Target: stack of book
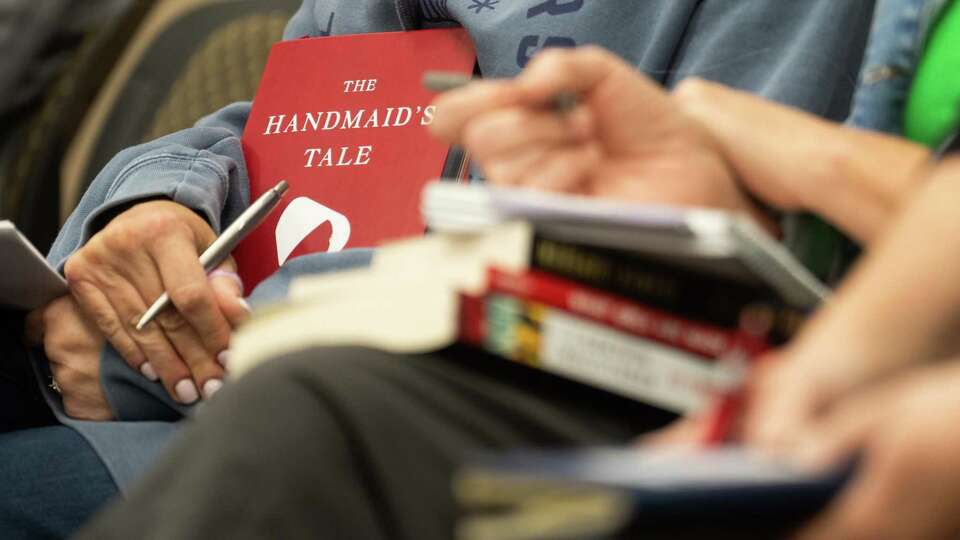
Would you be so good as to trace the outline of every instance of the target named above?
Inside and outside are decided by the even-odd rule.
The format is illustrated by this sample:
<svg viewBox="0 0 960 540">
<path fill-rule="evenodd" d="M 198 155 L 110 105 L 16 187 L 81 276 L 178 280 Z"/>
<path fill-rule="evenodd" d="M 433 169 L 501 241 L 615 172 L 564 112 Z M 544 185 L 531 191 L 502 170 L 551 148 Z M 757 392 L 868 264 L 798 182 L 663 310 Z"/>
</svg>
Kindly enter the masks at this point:
<svg viewBox="0 0 960 540">
<path fill-rule="evenodd" d="M 807 314 L 826 297 L 828 291 L 772 238 L 743 216 L 717 211 L 631 204 L 513 189 L 439 182 L 426 186 L 420 210 L 431 233 L 425 237 L 388 244 L 379 249 L 371 267 L 295 281 L 288 302 L 260 313 L 234 337 L 234 364 L 240 371 L 278 354 L 318 345 L 351 344 L 372 346 L 400 352 L 418 352 L 439 348 L 458 340 L 479 346 L 497 355 L 682 414 L 703 407 L 723 377 L 722 360 L 742 361 L 790 338 Z"/>
</svg>

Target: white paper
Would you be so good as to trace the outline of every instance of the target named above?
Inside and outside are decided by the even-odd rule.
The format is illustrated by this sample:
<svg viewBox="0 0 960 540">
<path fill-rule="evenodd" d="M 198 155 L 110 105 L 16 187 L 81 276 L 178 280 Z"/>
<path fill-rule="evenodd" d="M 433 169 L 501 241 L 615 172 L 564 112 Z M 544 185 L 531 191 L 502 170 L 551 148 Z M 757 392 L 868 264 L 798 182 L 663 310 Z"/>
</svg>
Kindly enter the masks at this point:
<svg viewBox="0 0 960 540">
<path fill-rule="evenodd" d="M 0 275 L 0 305 L 29 310 L 41 307 L 50 301 L 68 292 L 65 280 L 46 261 L 36 248 L 8 221 L 0 221 L 0 257 L 3 261 L 3 271 Z"/>
</svg>

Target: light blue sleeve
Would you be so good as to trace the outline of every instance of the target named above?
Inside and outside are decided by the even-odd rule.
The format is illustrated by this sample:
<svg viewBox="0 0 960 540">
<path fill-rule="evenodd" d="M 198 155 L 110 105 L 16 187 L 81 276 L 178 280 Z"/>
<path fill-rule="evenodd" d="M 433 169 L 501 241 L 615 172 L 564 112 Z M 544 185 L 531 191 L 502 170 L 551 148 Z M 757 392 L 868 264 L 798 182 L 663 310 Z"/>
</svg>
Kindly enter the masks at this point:
<svg viewBox="0 0 960 540">
<path fill-rule="evenodd" d="M 237 102 L 200 121 L 196 126 L 123 151 L 113 158 L 95 178 L 62 228 L 48 255 L 49 263 L 62 270 L 67 259 L 104 225 L 105 218 L 115 208 L 148 198 L 164 198 L 180 203 L 201 213 L 216 231 L 231 220 L 248 202 L 248 181 L 240 144 L 240 136 L 249 111 L 249 104 Z"/>
</svg>

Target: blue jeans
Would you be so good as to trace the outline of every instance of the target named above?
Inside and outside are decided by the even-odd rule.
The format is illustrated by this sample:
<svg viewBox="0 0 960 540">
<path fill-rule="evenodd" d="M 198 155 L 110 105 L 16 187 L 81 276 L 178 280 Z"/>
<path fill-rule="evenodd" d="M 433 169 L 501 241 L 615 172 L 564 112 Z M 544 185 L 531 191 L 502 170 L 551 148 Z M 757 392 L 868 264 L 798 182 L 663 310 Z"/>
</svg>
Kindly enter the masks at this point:
<svg viewBox="0 0 960 540">
<path fill-rule="evenodd" d="M 82 525 L 102 506 L 119 492 L 105 467 L 94 451 L 81 436 L 68 426 L 55 425 L 0 434 L 0 538 L 7 540 L 50 538 L 66 538 Z"/>
</svg>

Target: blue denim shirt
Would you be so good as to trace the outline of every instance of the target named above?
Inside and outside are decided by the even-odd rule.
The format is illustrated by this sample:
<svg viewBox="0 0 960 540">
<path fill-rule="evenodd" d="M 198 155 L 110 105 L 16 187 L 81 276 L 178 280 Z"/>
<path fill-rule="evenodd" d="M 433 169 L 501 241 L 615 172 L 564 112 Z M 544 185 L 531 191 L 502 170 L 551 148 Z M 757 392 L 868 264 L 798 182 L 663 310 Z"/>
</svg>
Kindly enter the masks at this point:
<svg viewBox="0 0 960 540">
<path fill-rule="evenodd" d="M 928 34 L 940 13 L 950 0 L 877 0 L 871 30 L 849 116 L 846 120 L 848 126 L 900 135 L 903 131 L 904 113 L 909 92 Z M 836 283 L 842 278 L 860 252 L 859 246 L 821 218 L 810 214 L 794 214 L 786 217 L 782 223 L 784 232 L 784 244 L 819 277 L 830 283 Z"/>
<path fill-rule="evenodd" d="M 514 0 L 495 2 L 454 0 L 305 0 L 287 27 L 286 38 L 408 29 L 459 24 L 467 29 L 477 47 L 479 63 L 485 76 L 507 77 L 517 74 L 535 52 L 545 47 L 596 43 L 613 51 L 668 87 L 691 75 L 725 83 L 839 121 L 847 115 L 875 0 L 708 0 L 652 0 L 616 2 L 605 0 Z M 61 231 L 48 257 L 58 267 L 94 233 L 97 217 L 119 205 L 148 197 L 165 197 L 199 211 L 216 230 L 233 220 L 248 203 L 247 175 L 239 141 L 250 104 L 234 104 L 200 121 L 197 126 L 121 152 L 97 177 Z M 104 348 L 101 376 L 105 393 L 118 421 L 103 423 L 76 422 L 61 416 L 62 421 L 77 428 L 93 445 L 122 489 L 146 467 L 173 430 L 173 423 L 188 411 L 171 400 L 161 387 L 128 368 L 111 347 Z M 350 251 L 342 253 L 314 255 L 291 263 L 255 291 L 255 300 L 282 295 L 291 276 L 368 263 L 370 251 Z M 48 396 L 59 413 L 56 395 Z M 41 358 L 38 369 L 47 367 Z"/>
<path fill-rule="evenodd" d="M 857 127 L 894 134 L 902 134 L 904 112 L 910 88 L 926 42 L 928 34 L 939 15 L 950 0 L 878 0 L 869 44 L 864 57 L 864 61 L 848 124 Z"/>
</svg>

